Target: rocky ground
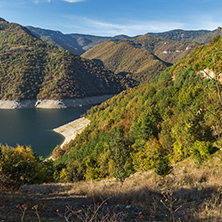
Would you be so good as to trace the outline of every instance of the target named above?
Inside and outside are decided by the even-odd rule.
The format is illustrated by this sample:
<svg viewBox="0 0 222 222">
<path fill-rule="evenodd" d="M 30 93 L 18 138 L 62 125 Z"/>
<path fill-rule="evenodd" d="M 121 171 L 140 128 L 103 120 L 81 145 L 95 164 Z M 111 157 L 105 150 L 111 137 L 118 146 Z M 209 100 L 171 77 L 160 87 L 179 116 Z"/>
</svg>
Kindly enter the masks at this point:
<svg viewBox="0 0 222 222">
<path fill-rule="evenodd" d="M 70 142 L 72 140 L 74 140 L 77 135 L 78 134 L 79 134 L 85 129 L 88 124 L 90 124 L 90 120 L 87 119 L 83 117 L 84 118 L 80 118 L 69 123 L 54 129 L 52 130 L 64 136 L 65 140 L 63 142 L 60 146 L 61 148 L 66 144 Z"/>
</svg>

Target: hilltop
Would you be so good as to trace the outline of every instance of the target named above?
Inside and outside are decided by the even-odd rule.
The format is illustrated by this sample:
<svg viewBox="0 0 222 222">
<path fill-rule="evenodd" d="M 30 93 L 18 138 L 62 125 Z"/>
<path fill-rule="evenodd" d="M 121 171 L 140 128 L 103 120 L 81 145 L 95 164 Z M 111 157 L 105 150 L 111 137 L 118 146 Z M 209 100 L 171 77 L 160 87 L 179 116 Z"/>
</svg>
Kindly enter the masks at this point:
<svg viewBox="0 0 222 222">
<path fill-rule="evenodd" d="M 112 37 L 108 37 L 89 35 L 79 34 L 75 33 L 69 34 L 63 34 L 62 32 L 58 31 L 48 30 L 40 28 L 33 27 L 31 26 L 27 26 L 27 27 L 33 34 L 42 39 L 42 40 L 55 45 L 59 47 L 70 51 L 74 53 L 75 54 L 80 55 L 82 54 L 96 45 L 104 43 L 110 41 L 118 41 L 124 39 L 131 38 L 125 35 L 121 35 Z"/>
<path fill-rule="evenodd" d="M 43 99 L 48 99 L 79 98 L 103 95 L 108 94 L 116 94 L 129 87 L 135 86 L 136 82 L 117 75 L 98 64 L 87 59 L 84 59 L 66 50 L 57 47 L 41 40 L 32 34 L 27 28 L 15 23 L 10 23 L 2 19 L 0 22 L 0 70 L 1 74 L 0 79 L 0 99 L 5 100 Z"/>
</svg>

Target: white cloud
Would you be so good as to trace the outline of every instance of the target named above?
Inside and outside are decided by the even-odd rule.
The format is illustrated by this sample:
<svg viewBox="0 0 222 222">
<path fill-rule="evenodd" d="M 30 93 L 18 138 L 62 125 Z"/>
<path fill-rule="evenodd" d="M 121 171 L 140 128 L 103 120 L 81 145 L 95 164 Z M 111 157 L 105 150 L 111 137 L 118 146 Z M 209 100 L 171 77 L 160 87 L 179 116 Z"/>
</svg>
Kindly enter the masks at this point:
<svg viewBox="0 0 222 222">
<path fill-rule="evenodd" d="M 220 15 L 221 12 L 216 11 L 212 14 L 199 14 L 192 16 L 191 21 L 192 19 L 192 23 L 190 22 L 188 22 L 185 26 L 186 29 L 191 29 L 191 28 L 195 30 L 198 29 L 212 30 L 217 29 L 218 26 L 221 26 L 222 22 Z"/>
<path fill-rule="evenodd" d="M 70 3 L 74 3 L 86 1 L 84 0 L 62 0 Z"/>
<path fill-rule="evenodd" d="M 115 21 L 104 21 L 85 17 L 81 17 L 70 15 L 63 15 L 66 21 L 59 25 L 64 28 L 62 31 L 66 33 L 77 33 L 97 35 L 104 36 L 111 36 L 124 34 L 130 36 L 142 35 L 147 33 L 154 32 L 162 32 L 176 29 L 193 30 L 206 29 L 211 30 L 215 29 L 222 24 L 222 20 L 216 20 L 208 15 L 209 16 L 201 15 L 196 15 L 188 17 L 182 21 L 175 22 L 168 19 L 155 21 L 153 20 L 129 20 L 123 19 L 119 22 Z"/>
<path fill-rule="evenodd" d="M 42 2 L 46 2 L 50 3 L 52 1 L 50 0 L 34 0 L 35 4 L 38 4 Z"/>
<path fill-rule="evenodd" d="M 87 25 L 87 28 L 91 28 L 94 32 L 101 33 L 101 32 L 113 35 L 125 34 L 131 36 L 139 35 L 140 34 L 144 34 L 148 32 L 159 32 L 164 30 L 166 31 L 174 29 L 182 28 L 185 26 L 181 23 L 175 22 L 152 21 L 127 21 L 126 24 L 121 24 L 105 22 L 89 19 L 85 18 L 84 21 L 85 25 Z"/>
</svg>

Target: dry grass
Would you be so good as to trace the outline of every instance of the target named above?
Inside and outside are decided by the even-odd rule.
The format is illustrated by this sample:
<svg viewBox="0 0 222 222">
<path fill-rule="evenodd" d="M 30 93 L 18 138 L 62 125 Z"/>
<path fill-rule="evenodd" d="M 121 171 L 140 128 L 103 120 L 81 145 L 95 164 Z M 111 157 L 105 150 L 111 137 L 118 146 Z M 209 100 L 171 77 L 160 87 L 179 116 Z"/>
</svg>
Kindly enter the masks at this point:
<svg viewBox="0 0 222 222">
<path fill-rule="evenodd" d="M 75 183 L 69 192 L 89 196 L 93 195 L 98 200 L 102 197 L 103 199 L 113 197 L 107 202 L 111 205 L 115 205 L 117 204 L 128 205 L 141 206 L 149 212 L 150 214 L 155 205 L 157 209 L 155 213 L 160 216 L 165 214 L 167 210 L 159 201 L 165 200 L 161 192 L 171 190 L 175 201 L 171 212 L 167 213 L 172 215 L 172 211 L 175 212 L 175 216 L 183 221 L 222 221 L 222 204 L 221 200 L 222 194 L 222 153 L 220 150 L 208 160 L 204 162 L 200 167 L 196 165 L 194 159 L 188 159 L 182 162 L 175 164 L 173 173 L 163 178 L 155 174 L 153 170 L 147 172 L 137 173 L 126 179 L 124 183 L 122 184 L 114 179 L 111 179 L 94 182 L 91 181 Z"/>
<path fill-rule="evenodd" d="M 137 173 L 126 179 L 123 184 L 113 179 L 109 179 L 98 181 L 79 182 L 71 184 L 53 184 L 25 186 L 20 189 L 20 192 L 28 197 L 37 199 L 32 206 L 39 205 L 39 216 L 49 213 L 44 207 L 48 206 L 48 211 L 58 211 L 53 217 L 57 217 L 56 221 L 65 221 L 90 221 L 90 215 L 95 217 L 94 212 L 95 214 L 107 219 L 103 221 L 200 221 L 222 221 L 222 203 L 221 199 L 222 195 L 222 152 L 219 151 L 206 161 L 199 168 L 193 159 L 188 159 L 174 165 L 173 173 L 163 178 L 155 174 L 153 170 L 146 172 Z M 24 198 L 20 205 L 24 204 Z M 69 214 L 69 219 L 66 218 Z"/>
</svg>

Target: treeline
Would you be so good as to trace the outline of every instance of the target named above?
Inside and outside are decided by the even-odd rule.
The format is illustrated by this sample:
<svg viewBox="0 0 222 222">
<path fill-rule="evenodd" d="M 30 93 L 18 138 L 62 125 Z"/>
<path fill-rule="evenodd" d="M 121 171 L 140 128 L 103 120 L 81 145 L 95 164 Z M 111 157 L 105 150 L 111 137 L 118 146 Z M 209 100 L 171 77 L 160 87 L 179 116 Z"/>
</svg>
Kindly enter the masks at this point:
<svg viewBox="0 0 222 222">
<path fill-rule="evenodd" d="M 10 100 L 33 99 L 50 99 L 73 98 L 93 96 L 108 94 L 116 94 L 129 87 L 134 87 L 137 83 L 134 81 L 117 75 L 94 62 L 86 59 L 83 59 L 66 50 L 60 49 L 37 38 L 26 28 L 14 23 L 9 23 L 5 21 L 0 21 L 0 70 L 1 74 L 0 79 L 0 99 Z"/>
</svg>

